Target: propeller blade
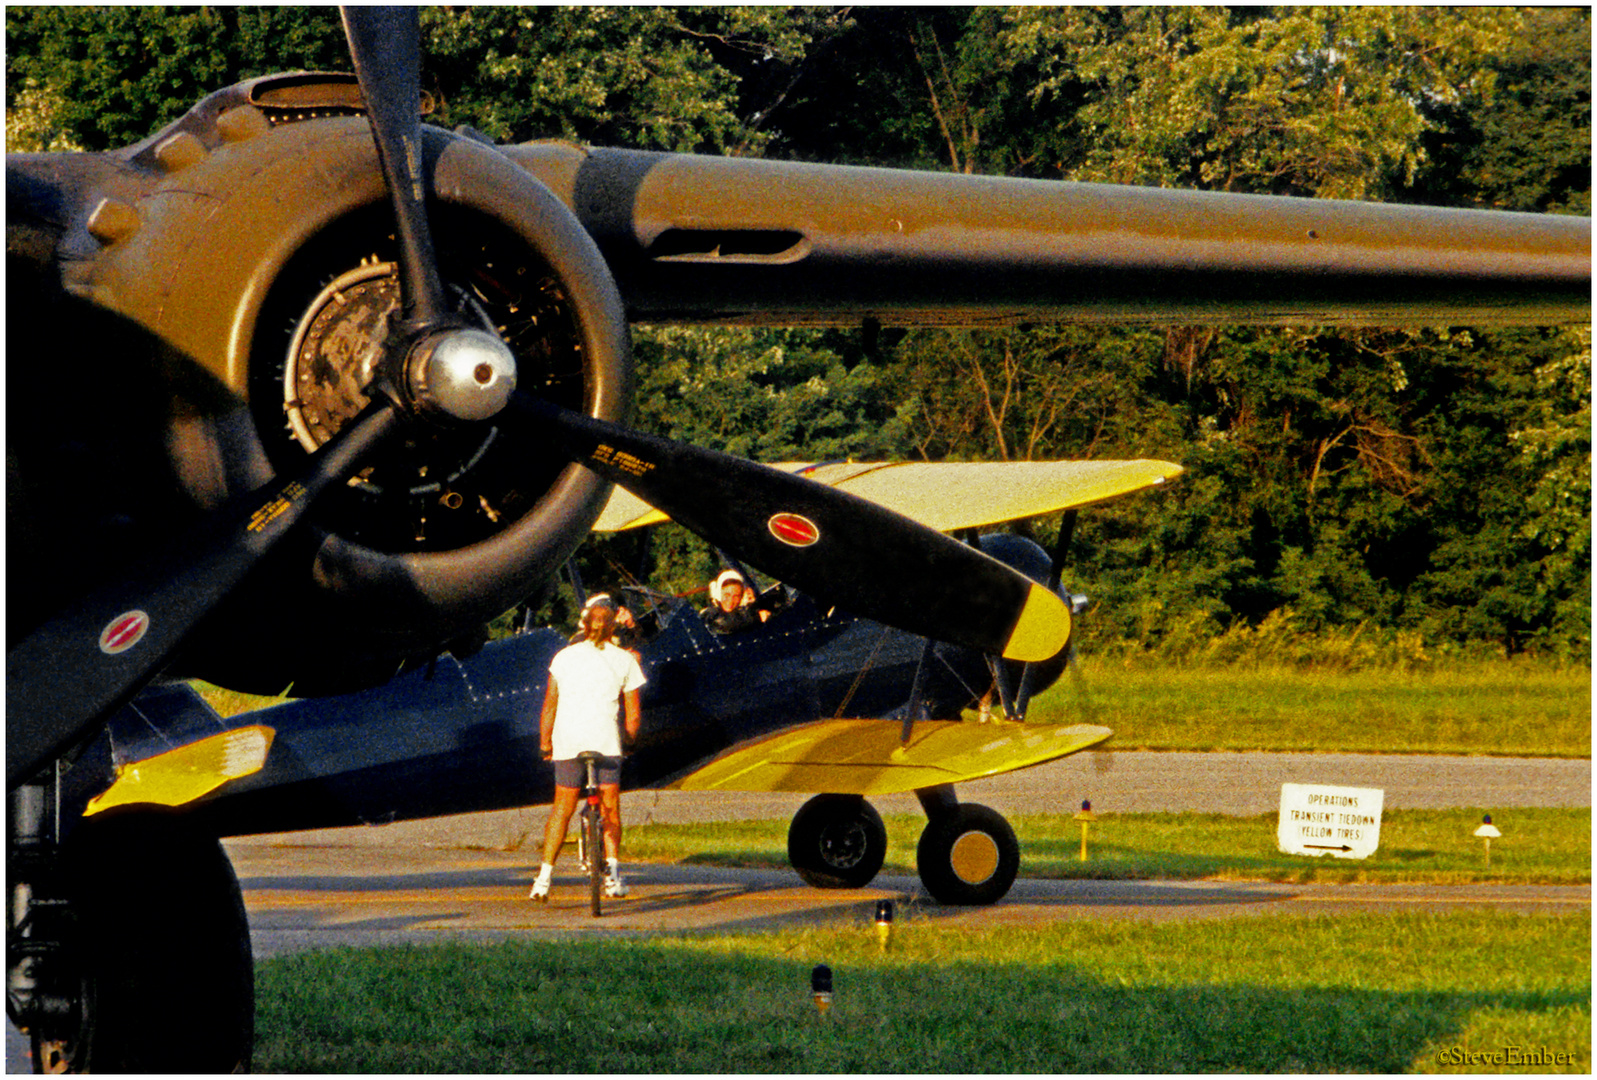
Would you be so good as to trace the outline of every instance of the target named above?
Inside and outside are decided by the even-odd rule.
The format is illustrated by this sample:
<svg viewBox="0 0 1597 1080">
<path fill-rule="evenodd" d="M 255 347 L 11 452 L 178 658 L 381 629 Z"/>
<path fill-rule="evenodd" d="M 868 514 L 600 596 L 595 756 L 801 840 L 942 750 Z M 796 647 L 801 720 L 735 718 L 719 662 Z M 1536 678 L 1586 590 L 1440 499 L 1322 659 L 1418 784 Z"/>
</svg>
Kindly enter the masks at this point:
<svg viewBox="0 0 1597 1080">
<path fill-rule="evenodd" d="M 1070 639 L 1070 610 L 1057 596 L 1001 562 L 898 513 L 838 489 L 730 455 L 638 433 L 516 393 L 509 408 L 527 421 L 524 427 L 553 441 L 575 460 L 639 496 L 728 553 L 797 588 L 860 615 L 914 633 L 1018 660 L 1044 660 L 1057 655 Z"/>
<path fill-rule="evenodd" d="M 8 651 L 6 689 L 7 787 L 23 782 L 53 758 L 90 733 L 95 724 L 127 701 L 154 677 L 193 630 L 301 519 L 307 509 L 328 487 L 349 477 L 366 454 L 399 425 L 401 413 L 385 399 L 379 399 L 317 451 L 300 477 L 273 482 L 215 512 L 213 524 L 144 577 L 121 582 L 88 598 L 44 625 Z"/>
<path fill-rule="evenodd" d="M 423 175 L 420 114 L 420 32 L 417 8 L 346 6 L 340 9 L 355 71 L 360 85 L 379 160 L 394 207 L 400 243 L 400 268 L 406 320 L 428 326 L 441 320 L 447 308 L 425 208 L 426 186 Z"/>
</svg>

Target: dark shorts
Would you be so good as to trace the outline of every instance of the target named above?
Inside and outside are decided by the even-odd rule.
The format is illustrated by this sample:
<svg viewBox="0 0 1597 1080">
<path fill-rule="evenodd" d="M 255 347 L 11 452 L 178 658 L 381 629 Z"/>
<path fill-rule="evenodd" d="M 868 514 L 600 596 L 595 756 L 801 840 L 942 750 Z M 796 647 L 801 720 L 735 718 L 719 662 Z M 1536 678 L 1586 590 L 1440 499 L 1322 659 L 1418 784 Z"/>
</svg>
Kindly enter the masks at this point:
<svg viewBox="0 0 1597 1080">
<path fill-rule="evenodd" d="M 554 761 L 556 786 L 581 789 L 585 783 L 586 771 L 584 763 L 577 758 Z M 596 776 L 600 785 L 618 785 L 620 777 L 621 757 L 602 757 L 596 764 Z"/>
</svg>

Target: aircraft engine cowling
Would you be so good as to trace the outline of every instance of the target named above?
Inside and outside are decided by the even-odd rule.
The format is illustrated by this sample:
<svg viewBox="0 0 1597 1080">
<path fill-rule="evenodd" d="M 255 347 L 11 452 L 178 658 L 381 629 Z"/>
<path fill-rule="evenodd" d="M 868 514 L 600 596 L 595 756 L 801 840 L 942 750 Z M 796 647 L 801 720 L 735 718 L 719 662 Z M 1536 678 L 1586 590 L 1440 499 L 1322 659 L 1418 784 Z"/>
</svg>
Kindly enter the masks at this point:
<svg viewBox="0 0 1597 1080">
<path fill-rule="evenodd" d="M 163 402 L 118 401 L 110 388 L 95 408 L 136 441 L 135 408 L 156 415 L 161 444 L 138 471 L 120 526 L 130 553 L 172 543 L 223 502 L 297 467 L 365 404 L 378 332 L 400 304 L 393 219 L 368 124 L 349 104 L 348 83 L 298 75 L 260 80 L 217 93 L 148 142 L 110 155 L 102 189 L 82 194 L 83 227 L 63 233 L 58 245 L 66 305 L 84 311 L 75 332 L 101 327 L 82 354 L 114 353 L 125 386 L 138 381 L 128 371 L 162 371 L 159 385 L 178 388 Z M 309 523 L 228 600 L 179 662 L 184 672 L 247 691 L 311 693 L 349 689 L 390 675 L 401 658 L 435 649 L 517 604 L 549 577 L 587 534 L 609 486 L 536 440 L 520 440 L 490 421 L 453 427 L 419 421 L 316 507 Z M 434 180 L 429 212 L 445 288 L 459 316 L 501 335 L 517 356 L 519 389 L 605 420 L 625 421 L 632 397 L 628 333 L 619 296 L 603 259 L 573 215 L 544 185 L 480 141 L 424 126 L 421 155 Z M 64 486 L 48 454 L 22 451 L 26 492 Z M 51 549 L 48 523 L 35 539 L 43 559 Z M 54 523 L 47 498 L 36 520 Z"/>
<path fill-rule="evenodd" d="M 933 717 L 955 717 L 963 710 L 977 705 L 982 693 L 992 683 L 987 657 L 975 651 L 946 643 L 936 645 L 936 662 L 931 666 L 925 690 Z M 1046 586 L 1051 576 L 1051 561 L 1046 551 L 1032 540 L 1010 533 L 992 533 L 980 537 L 981 551 Z M 1067 647 L 1052 659 L 1032 664 L 1032 693 L 1039 693 L 1056 683 L 1065 670 L 1071 650 Z M 1015 661 L 999 660 L 1012 687 L 1018 690 L 1026 665 Z M 994 713 L 998 714 L 1000 707 L 995 696 L 992 705 Z"/>
<path fill-rule="evenodd" d="M 1019 571 L 1040 584 L 1047 585 L 1052 573 L 1052 560 L 1042 547 L 1029 539 L 1014 534 L 998 533 L 980 537 L 983 552 Z M 1071 650 L 1068 646 L 1051 659 L 1031 665 L 1032 693 L 1039 693 L 1051 686 L 1061 677 L 1067 665 Z M 1010 673 L 1014 686 L 1019 686 L 1024 665 L 1013 661 L 1000 661 Z"/>
</svg>

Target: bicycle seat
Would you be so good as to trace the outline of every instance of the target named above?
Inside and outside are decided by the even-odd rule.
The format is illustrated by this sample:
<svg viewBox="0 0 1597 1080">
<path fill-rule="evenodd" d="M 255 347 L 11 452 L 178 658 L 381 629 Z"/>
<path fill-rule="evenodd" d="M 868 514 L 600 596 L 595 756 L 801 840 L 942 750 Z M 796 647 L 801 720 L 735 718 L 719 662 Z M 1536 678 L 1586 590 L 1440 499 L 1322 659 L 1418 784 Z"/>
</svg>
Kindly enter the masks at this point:
<svg viewBox="0 0 1597 1080">
<path fill-rule="evenodd" d="M 592 760 L 596 761 L 601 760 L 604 756 L 602 753 L 594 751 L 584 751 L 577 754 L 577 760 L 584 762 Z"/>
</svg>

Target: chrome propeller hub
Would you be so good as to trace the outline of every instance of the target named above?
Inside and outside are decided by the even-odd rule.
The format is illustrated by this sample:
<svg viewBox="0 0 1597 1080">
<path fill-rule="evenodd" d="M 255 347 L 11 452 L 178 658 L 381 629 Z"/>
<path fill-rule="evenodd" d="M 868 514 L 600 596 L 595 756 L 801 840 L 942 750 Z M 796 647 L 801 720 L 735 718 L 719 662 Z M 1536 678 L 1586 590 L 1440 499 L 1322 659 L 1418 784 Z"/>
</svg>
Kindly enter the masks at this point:
<svg viewBox="0 0 1597 1080">
<path fill-rule="evenodd" d="M 407 363 L 407 377 L 412 398 L 424 409 L 463 421 L 481 421 L 497 415 L 508 402 L 516 384 L 517 368 L 515 357 L 502 340 L 487 331 L 470 328 L 443 330 L 423 338 L 413 349 Z"/>
</svg>

